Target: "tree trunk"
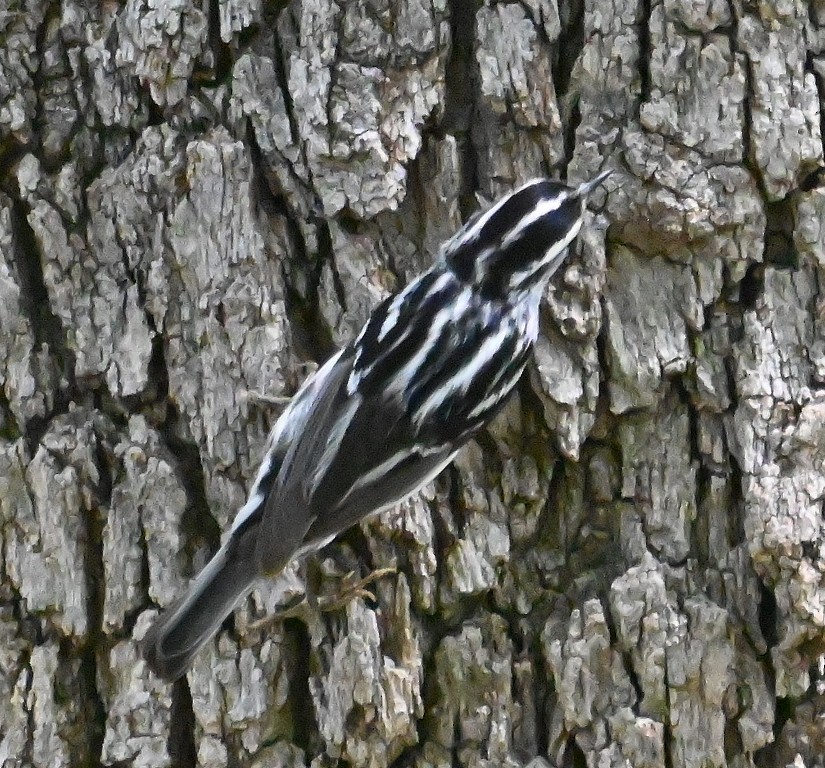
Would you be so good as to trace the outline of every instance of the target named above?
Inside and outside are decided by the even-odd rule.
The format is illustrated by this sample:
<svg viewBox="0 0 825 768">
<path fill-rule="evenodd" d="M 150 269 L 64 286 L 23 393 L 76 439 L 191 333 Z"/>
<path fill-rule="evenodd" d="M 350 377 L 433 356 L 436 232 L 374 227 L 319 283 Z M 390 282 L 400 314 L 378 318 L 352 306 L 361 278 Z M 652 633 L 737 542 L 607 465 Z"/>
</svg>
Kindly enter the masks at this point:
<svg viewBox="0 0 825 768">
<path fill-rule="evenodd" d="M 243 0 L 98 3 L 22 1 L 0 15 L 0 766 L 15 766 L 546 767 L 825 766 L 825 687 L 818 680 L 825 624 L 825 194 L 816 188 L 822 155 L 820 112 L 825 90 L 825 2 L 794 0 L 560 0 L 484 3 L 474 0 L 295 0 L 289 4 Z M 334 589 L 345 570 L 396 569 L 337 611 L 304 610 L 295 618 L 254 628 L 304 576 L 304 565 L 254 592 L 180 683 L 168 686 L 149 673 L 136 648 L 158 608 L 168 604 L 217 547 L 254 478 L 268 430 L 313 362 L 353 337 L 374 305 L 432 262 L 442 241 L 478 206 L 536 174 L 582 181 L 607 166 L 614 169 L 574 250 L 548 295 L 536 357 L 508 409 L 431 487 L 403 505 L 346 533 L 316 559 L 320 589 Z"/>
</svg>

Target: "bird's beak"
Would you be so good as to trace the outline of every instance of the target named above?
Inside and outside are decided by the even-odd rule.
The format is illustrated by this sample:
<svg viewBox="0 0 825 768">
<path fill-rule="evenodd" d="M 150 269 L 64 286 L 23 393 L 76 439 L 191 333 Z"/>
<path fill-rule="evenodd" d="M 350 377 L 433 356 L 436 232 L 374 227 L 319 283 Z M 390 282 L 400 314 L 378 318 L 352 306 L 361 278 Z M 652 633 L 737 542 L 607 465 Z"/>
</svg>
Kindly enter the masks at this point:
<svg viewBox="0 0 825 768">
<path fill-rule="evenodd" d="M 577 189 L 575 193 L 577 197 L 584 199 L 612 173 L 612 169 L 605 170 L 593 179 L 580 185 Z"/>
</svg>

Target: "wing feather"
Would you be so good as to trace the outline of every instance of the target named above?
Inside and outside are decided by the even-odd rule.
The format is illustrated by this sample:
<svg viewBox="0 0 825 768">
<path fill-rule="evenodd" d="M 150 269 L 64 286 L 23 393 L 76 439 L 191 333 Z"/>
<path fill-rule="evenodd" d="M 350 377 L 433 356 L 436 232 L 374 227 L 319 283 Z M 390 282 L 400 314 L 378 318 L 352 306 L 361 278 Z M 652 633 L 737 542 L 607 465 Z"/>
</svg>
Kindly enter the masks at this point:
<svg viewBox="0 0 825 768">
<path fill-rule="evenodd" d="M 327 376 L 311 405 L 301 433 L 294 436 L 280 467 L 280 472 L 267 497 L 261 519 L 256 556 L 262 573 L 273 573 L 283 568 L 296 551 L 321 545 L 365 516 L 386 508 L 405 498 L 437 474 L 454 457 L 455 449 L 450 443 L 425 444 L 418 439 L 400 394 L 381 391 L 351 392 L 348 386 L 354 358 L 353 350 L 347 349 Z"/>
<path fill-rule="evenodd" d="M 255 554 L 260 572 L 267 574 L 279 572 L 302 545 L 306 532 L 311 526 L 317 513 L 310 503 L 309 492 L 313 475 L 330 437 L 330 432 L 335 430 L 341 413 L 350 398 L 346 390 L 347 381 L 352 368 L 353 353 L 349 347 L 337 356 L 321 381 L 316 384 L 304 405 L 306 417 L 300 425 L 301 431 L 294 430 L 279 469 L 278 475 L 266 498 L 261 517 Z"/>
<path fill-rule="evenodd" d="M 487 304 L 475 302 L 453 278 L 428 276 L 377 311 L 357 340 L 343 351 L 303 404 L 301 425 L 292 429 L 289 445 L 264 506 L 256 556 L 264 574 L 280 570 L 296 551 L 317 547 L 366 516 L 393 505 L 433 478 L 505 401 L 525 363 L 531 340 L 524 331 L 527 315 L 491 314 Z M 404 316 L 413 312 L 415 321 Z"/>
</svg>

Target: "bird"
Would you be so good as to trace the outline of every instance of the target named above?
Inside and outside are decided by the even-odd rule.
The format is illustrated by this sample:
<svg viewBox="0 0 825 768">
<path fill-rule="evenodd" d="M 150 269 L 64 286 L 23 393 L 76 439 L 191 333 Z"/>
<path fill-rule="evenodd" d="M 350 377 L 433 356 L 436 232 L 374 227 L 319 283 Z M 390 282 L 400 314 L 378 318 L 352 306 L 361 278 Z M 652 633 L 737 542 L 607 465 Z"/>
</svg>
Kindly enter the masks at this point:
<svg viewBox="0 0 825 768">
<path fill-rule="evenodd" d="M 171 681 L 183 676 L 200 649 L 213 637 L 229 614 L 262 577 L 276 575 L 294 559 L 321 549 L 356 522 L 396 505 L 435 478 L 454 458 L 461 447 L 490 422 L 511 395 L 526 365 L 539 331 L 539 304 L 549 280 L 582 227 L 588 196 L 611 174 L 609 170 L 576 187 L 543 177 L 528 181 L 473 217 L 441 247 L 431 267 L 373 310 L 356 338 L 326 361 L 301 386 L 274 425 L 268 437 L 264 455 L 245 505 L 239 510 L 226 540 L 185 592 L 156 618 L 142 640 L 142 656 L 154 674 Z"/>
</svg>

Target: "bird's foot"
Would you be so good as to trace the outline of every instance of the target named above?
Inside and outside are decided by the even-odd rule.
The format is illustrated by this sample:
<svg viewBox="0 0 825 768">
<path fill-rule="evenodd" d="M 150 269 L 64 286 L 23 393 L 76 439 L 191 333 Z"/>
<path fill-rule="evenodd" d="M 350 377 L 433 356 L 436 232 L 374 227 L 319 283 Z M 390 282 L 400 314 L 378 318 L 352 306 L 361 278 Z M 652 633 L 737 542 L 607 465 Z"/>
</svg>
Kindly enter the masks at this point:
<svg viewBox="0 0 825 768">
<path fill-rule="evenodd" d="M 316 597 L 318 609 L 324 612 L 331 612 L 339 610 L 345 607 L 347 603 L 356 598 L 362 598 L 374 602 L 377 597 L 366 588 L 376 581 L 397 572 L 394 567 L 375 569 L 365 577 L 356 580 L 355 572 L 351 572 L 343 577 L 340 591 L 335 595 Z"/>
<path fill-rule="evenodd" d="M 341 581 L 341 587 L 335 595 L 316 595 L 309 589 L 306 595 L 298 597 L 288 606 L 268 616 L 247 625 L 249 630 L 258 630 L 292 618 L 298 618 L 306 616 L 307 612 L 313 610 L 324 612 L 332 612 L 343 609 L 352 599 L 359 598 L 375 602 L 376 597 L 367 587 L 376 581 L 397 572 L 393 566 L 374 570 L 364 578 L 357 579 L 354 571 L 344 576 Z"/>
<path fill-rule="evenodd" d="M 245 396 L 248 402 L 260 405 L 281 407 L 289 404 L 295 395 L 271 395 L 267 393 L 250 389 L 245 390 L 245 391 Z M 316 362 L 310 360 L 299 364 L 299 368 L 303 368 L 303 376 L 308 377 L 316 372 L 319 366 Z"/>
<path fill-rule="evenodd" d="M 245 395 L 248 401 L 259 405 L 278 406 L 286 405 L 292 400 L 292 396 L 269 395 L 265 393 L 253 390 L 246 390 Z"/>
<path fill-rule="evenodd" d="M 311 600 L 310 602 L 306 596 L 299 596 L 286 607 L 247 625 L 248 630 L 256 630 L 263 629 L 273 624 L 293 618 L 298 618 L 304 616 L 309 609 Z"/>
</svg>

